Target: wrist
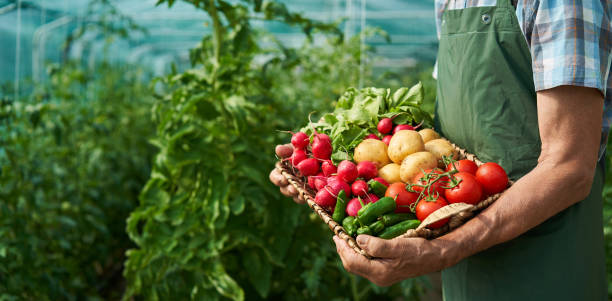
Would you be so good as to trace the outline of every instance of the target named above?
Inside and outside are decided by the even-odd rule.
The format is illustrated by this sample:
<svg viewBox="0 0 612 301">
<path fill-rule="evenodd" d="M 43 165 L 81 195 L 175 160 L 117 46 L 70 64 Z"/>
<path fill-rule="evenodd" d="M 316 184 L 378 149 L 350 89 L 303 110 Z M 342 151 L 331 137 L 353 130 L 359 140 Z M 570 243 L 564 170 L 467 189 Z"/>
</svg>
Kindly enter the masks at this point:
<svg viewBox="0 0 612 301">
<path fill-rule="evenodd" d="M 453 266 L 463 259 L 468 256 L 465 252 L 465 248 L 460 245 L 462 245 L 461 241 L 454 239 L 448 239 L 444 237 L 440 237 L 431 241 L 435 246 L 438 251 L 439 255 L 440 263 L 440 270 Z"/>
</svg>

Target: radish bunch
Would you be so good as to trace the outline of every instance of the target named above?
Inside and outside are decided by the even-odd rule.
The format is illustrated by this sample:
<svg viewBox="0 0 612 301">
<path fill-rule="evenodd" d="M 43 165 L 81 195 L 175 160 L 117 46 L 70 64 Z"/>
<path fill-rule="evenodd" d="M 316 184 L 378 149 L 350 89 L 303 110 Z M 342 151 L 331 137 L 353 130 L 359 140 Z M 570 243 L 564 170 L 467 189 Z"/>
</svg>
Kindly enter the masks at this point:
<svg viewBox="0 0 612 301">
<path fill-rule="evenodd" d="M 291 143 L 294 147 L 293 154 L 287 159 L 300 175 L 306 178 L 309 187 L 316 191 L 314 202 L 330 212 L 334 209 L 339 192 L 343 190 L 348 198 L 354 197 L 349 202 L 346 210 L 348 215 L 355 216 L 360 208 L 367 203 L 375 202 L 380 198 L 370 190 L 367 181 L 373 179 L 388 187 L 388 183 L 377 177 L 378 173 L 377 167 L 373 162 L 365 161 L 358 164 L 348 160 L 341 161 L 337 166 L 330 160 L 333 149 L 330 137 L 322 133 L 315 133 L 310 137 L 303 131 L 292 134 Z M 381 139 L 374 134 L 370 134 L 366 139 Z"/>
</svg>

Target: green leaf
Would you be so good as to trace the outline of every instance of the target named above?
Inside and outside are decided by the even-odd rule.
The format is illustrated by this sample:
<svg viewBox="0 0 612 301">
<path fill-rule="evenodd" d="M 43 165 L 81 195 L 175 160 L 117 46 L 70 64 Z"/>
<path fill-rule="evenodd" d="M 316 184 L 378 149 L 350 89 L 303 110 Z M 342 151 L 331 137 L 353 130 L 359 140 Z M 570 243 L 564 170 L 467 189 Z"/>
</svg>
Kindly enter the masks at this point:
<svg viewBox="0 0 612 301">
<path fill-rule="evenodd" d="M 226 273 L 222 265 L 219 262 L 215 263 L 211 272 L 207 277 L 208 279 L 219 293 L 224 296 L 230 299 L 237 301 L 244 301 L 244 292 L 235 280 Z"/>
<path fill-rule="evenodd" d="M 347 152 L 343 151 L 335 151 L 332 155 L 331 157 L 332 161 L 336 164 L 344 160 L 352 160 L 352 158 Z"/>
<path fill-rule="evenodd" d="M 415 106 L 419 106 L 422 104 L 424 97 L 424 90 L 423 86 L 421 82 L 420 82 L 415 85 L 411 87 L 408 91 L 405 91 L 406 88 L 401 88 L 396 91 L 393 95 L 393 100 L 391 106 L 392 107 L 410 106 L 409 105 Z"/>
<path fill-rule="evenodd" d="M 249 280 L 254 287 L 262 298 L 267 298 L 270 288 L 272 273 L 272 266 L 265 261 L 265 257 L 260 255 L 260 251 L 256 249 L 247 249 L 241 252 L 242 258 L 242 265 L 246 270 L 249 277 Z"/>
</svg>

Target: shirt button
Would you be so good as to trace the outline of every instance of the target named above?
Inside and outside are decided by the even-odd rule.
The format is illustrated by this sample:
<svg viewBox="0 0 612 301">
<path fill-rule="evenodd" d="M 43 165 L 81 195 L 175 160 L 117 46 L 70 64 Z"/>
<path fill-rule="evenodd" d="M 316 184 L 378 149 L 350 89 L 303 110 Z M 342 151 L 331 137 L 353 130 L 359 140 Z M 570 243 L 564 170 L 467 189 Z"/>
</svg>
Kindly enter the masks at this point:
<svg viewBox="0 0 612 301">
<path fill-rule="evenodd" d="M 483 23 L 488 25 L 489 24 L 491 23 L 491 16 L 488 14 L 483 14 L 481 17 Z"/>
</svg>

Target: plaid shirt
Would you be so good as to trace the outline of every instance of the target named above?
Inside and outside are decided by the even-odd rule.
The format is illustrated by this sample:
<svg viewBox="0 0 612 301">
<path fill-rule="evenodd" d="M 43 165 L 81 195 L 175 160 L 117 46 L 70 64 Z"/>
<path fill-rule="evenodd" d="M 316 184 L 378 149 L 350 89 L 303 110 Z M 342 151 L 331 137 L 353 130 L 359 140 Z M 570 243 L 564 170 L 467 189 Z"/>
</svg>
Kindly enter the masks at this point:
<svg viewBox="0 0 612 301">
<path fill-rule="evenodd" d="M 612 5 L 610 0 L 514 0 L 519 23 L 531 51 L 534 81 L 536 91 L 548 89 L 563 85 L 569 85 L 596 88 L 604 94 L 604 110 L 602 134 L 602 154 L 605 147 L 612 120 L 612 31 L 610 23 L 610 18 L 612 14 Z M 435 0 L 436 8 L 436 22 L 439 34 L 441 17 L 445 9 L 460 9 L 479 6 L 495 6 L 497 0 Z"/>
</svg>

